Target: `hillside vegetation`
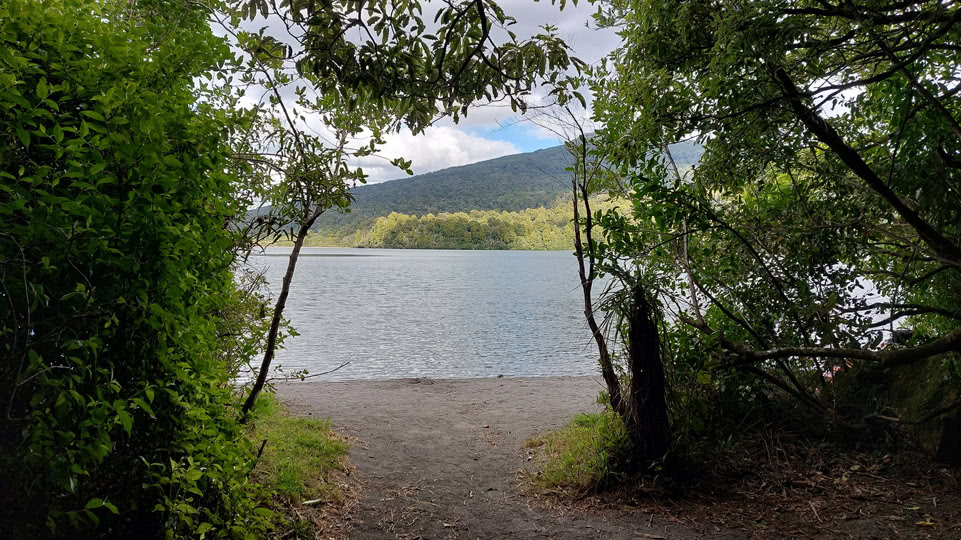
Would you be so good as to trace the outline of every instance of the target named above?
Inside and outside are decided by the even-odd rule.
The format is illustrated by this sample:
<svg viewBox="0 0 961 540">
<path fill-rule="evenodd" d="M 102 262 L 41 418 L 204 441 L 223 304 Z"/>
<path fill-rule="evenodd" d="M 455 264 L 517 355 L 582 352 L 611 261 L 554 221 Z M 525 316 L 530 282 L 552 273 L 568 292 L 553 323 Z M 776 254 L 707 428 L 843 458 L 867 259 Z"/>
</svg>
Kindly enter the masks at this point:
<svg viewBox="0 0 961 540">
<path fill-rule="evenodd" d="M 467 249 L 570 249 L 573 240 L 572 213 L 569 200 L 571 156 L 562 145 L 536 151 L 507 156 L 401 179 L 356 188 L 349 212 L 329 212 L 319 219 L 307 243 L 312 246 Z M 671 147 L 672 155 L 681 168 L 697 163 L 702 151 L 700 146 L 692 143 L 679 143 Z"/>
<path fill-rule="evenodd" d="M 553 206 L 520 210 L 516 212 L 484 210 L 435 214 L 431 213 L 421 216 L 393 212 L 386 216 L 376 218 L 371 226 L 357 230 L 354 234 L 340 237 L 315 233 L 308 237 L 308 246 L 329 246 L 412 249 L 555 250 L 568 250 L 573 246 L 574 232 L 570 202 L 559 199 Z M 605 199 L 595 200 L 595 208 L 605 210 L 613 207 L 619 203 Z"/>
</svg>

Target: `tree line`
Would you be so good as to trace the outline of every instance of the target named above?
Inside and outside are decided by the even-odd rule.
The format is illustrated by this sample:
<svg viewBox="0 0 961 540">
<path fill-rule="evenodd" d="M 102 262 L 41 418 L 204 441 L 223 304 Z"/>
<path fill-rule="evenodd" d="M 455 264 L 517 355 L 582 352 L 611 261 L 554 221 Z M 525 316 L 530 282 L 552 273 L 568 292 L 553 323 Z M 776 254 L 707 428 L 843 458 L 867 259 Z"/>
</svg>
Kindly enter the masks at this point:
<svg viewBox="0 0 961 540">
<path fill-rule="evenodd" d="M 340 237 L 339 231 L 315 230 L 307 237 L 306 246 L 330 246 L 405 249 L 469 249 L 492 250 L 569 250 L 573 247 L 574 230 L 573 217 L 569 202 L 559 201 L 549 208 L 539 207 L 514 212 L 473 210 L 469 212 L 442 213 L 417 216 L 394 212 L 378 218 L 368 227 Z M 597 208 L 611 208 L 615 203 L 604 197 L 597 197 Z"/>
</svg>

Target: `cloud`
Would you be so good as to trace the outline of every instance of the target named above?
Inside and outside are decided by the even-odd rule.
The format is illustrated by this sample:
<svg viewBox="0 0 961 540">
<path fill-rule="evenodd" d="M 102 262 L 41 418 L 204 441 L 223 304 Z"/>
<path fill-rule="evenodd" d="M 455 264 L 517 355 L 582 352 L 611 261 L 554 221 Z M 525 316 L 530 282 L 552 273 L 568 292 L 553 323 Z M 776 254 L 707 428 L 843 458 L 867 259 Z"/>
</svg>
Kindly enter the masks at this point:
<svg viewBox="0 0 961 540">
<path fill-rule="evenodd" d="M 400 157 L 413 161 L 412 168 L 415 174 L 421 174 L 449 167 L 473 163 L 507 155 L 519 153 L 520 149 L 508 141 L 486 139 L 449 126 L 429 127 L 423 134 L 415 136 L 408 132 L 402 132 L 386 138 L 386 143 L 378 154 L 382 157 L 368 157 L 358 162 L 369 176 L 368 183 L 376 183 L 405 176 L 404 172 L 389 163 L 390 159 Z"/>
<path fill-rule="evenodd" d="M 443 119 L 424 133 L 415 137 L 406 131 L 385 136 L 386 143 L 378 153 L 380 158 L 369 157 L 359 161 L 372 183 L 403 177 L 406 173 L 389 164 L 389 160 L 398 157 L 412 160 L 414 173 L 420 174 L 453 166 L 462 165 L 559 144 L 555 134 L 513 112 L 506 102 L 471 107 L 469 114 L 455 125 L 450 119 Z M 564 10 L 548 1 L 537 2 L 530 0 L 499 0 L 499 5 L 518 22 L 509 27 L 521 41 L 541 32 L 544 24 L 556 26 L 558 34 L 572 49 L 574 55 L 590 63 L 597 61 L 616 47 L 619 39 L 613 30 L 598 30 L 587 25 L 593 12 L 592 4 L 583 0 L 576 6 L 569 0 Z M 290 43 L 284 26 L 275 18 L 250 22 L 248 26 L 267 26 L 270 34 Z M 305 124 L 315 134 L 329 139 L 329 130 L 324 127 L 318 115 L 308 113 Z M 434 11 L 444 3 L 439 0 L 425 4 L 424 20 L 430 23 Z M 542 102 L 547 89 L 535 89 L 530 101 L 534 104 Z M 284 88 L 280 91 L 286 103 L 291 104 L 293 100 L 293 88 Z M 506 38 L 502 29 L 494 34 L 495 41 Z M 252 90 L 246 101 L 253 101 L 257 91 Z M 585 92 L 588 101 L 592 97 Z"/>
</svg>

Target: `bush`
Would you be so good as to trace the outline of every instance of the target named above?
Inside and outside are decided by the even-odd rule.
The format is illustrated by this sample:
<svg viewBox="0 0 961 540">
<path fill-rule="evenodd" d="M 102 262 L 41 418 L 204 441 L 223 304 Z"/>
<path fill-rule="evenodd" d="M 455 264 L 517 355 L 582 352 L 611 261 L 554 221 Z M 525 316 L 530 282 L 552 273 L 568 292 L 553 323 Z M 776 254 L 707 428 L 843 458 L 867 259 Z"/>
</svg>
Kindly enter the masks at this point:
<svg viewBox="0 0 961 540">
<path fill-rule="evenodd" d="M 230 57 L 229 48 L 209 31 L 204 14 L 164 0 L 129 2 L 62 0 L 6 0 L 0 6 L 0 341 L 6 361 L 0 366 L 0 396 L 5 420 L 0 425 L 0 519 L 9 537 L 258 537 L 269 525 L 270 511 L 260 506 L 262 494 L 247 481 L 254 459 L 249 441 L 236 419 L 228 366 L 237 364 L 219 349 L 220 314 L 235 308 L 236 290 L 231 271 L 233 238 L 225 223 L 242 209 L 233 197 L 235 179 L 227 174 L 229 151 L 221 138 L 222 127 L 198 107 L 194 81 Z"/>
<path fill-rule="evenodd" d="M 621 476 L 623 469 L 621 462 L 630 455 L 630 440 L 620 417 L 611 410 L 607 409 L 601 413 L 579 414 L 564 428 L 527 442 L 528 447 L 537 449 L 541 455 L 541 467 L 534 477 L 534 484 L 543 489 L 560 489 L 578 492 L 592 491 L 607 485 Z"/>
</svg>

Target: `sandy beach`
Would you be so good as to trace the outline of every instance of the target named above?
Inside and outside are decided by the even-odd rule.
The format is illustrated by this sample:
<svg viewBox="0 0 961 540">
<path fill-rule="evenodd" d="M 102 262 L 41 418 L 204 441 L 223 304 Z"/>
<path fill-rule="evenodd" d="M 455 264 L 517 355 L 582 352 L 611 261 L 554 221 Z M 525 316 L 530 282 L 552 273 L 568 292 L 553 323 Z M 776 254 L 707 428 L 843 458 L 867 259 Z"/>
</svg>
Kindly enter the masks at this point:
<svg viewBox="0 0 961 540">
<path fill-rule="evenodd" d="M 752 460 L 739 477 L 725 477 L 720 486 L 700 485 L 706 491 L 655 496 L 603 495 L 574 500 L 541 495 L 531 489 L 528 473 L 535 465 L 524 443 L 532 437 L 562 426 L 578 413 L 599 410 L 595 400 L 602 388 L 600 377 L 510 377 L 451 380 L 414 379 L 337 382 L 294 382 L 277 385 L 277 393 L 292 414 L 332 419 L 335 430 L 351 439 L 350 473 L 343 481 L 349 495 L 344 506 L 321 508 L 324 528 L 318 539 L 536 539 L 540 540 L 635 539 L 852 539 L 959 538 L 961 510 L 954 477 L 949 469 L 905 465 L 893 473 L 875 474 L 847 461 L 821 463 L 817 453 L 780 464 L 763 459 Z M 938 527 L 916 525 L 917 515 L 930 515 Z"/>
<path fill-rule="evenodd" d="M 358 498 L 346 517 L 350 538 L 362 539 L 469 538 L 575 539 L 694 538 L 697 534 L 660 520 L 652 527 L 647 519 L 629 519 L 621 512 L 574 512 L 552 507 L 527 493 L 525 473 L 532 466 L 523 442 L 536 435 L 562 426 L 578 413 L 597 410 L 596 397 L 602 387 L 599 377 L 539 377 L 450 380 L 414 379 L 374 381 L 287 383 L 277 387 L 278 394 L 292 413 L 330 418 L 338 431 L 352 438 L 350 459 L 354 467 L 350 481 L 359 485 Z"/>
</svg>

